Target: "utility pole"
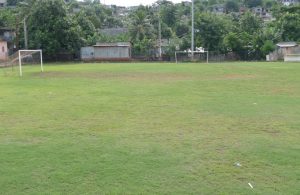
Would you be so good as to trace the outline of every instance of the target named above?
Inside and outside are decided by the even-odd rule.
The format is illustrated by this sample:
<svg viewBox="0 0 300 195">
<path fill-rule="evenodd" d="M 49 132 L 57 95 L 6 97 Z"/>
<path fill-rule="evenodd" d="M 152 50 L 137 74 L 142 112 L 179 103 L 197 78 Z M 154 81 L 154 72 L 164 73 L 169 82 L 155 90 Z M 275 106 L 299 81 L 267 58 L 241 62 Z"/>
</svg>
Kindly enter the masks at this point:
<svg viewBox="0 0 300 195">
<path fill-rule="evenodd" d="M 192 17 L 192 25 L 191 40 L 191 52 L 192 60 L 194 60 L 194 32 L 195 34 L 194 27 L 194 0 L 192 0 L 192 9 L 191 7 L 192 11 L 191 9 Z"/>
<path fill-rule="evenodd" d="M 26 50 L 27 48 L 28 50 L 28 39 L 27 30 L 26 17 L 25 17 L 23 21 L 24 23 L 24 40 L 25 46 L 24 44 Z"/>
<path fill-rule="evenodd" d="M 161 27 L 160 14 L 159 17 L 159 59 L 162 60 L 162 44 L 161 31 Z"/>
</svg>

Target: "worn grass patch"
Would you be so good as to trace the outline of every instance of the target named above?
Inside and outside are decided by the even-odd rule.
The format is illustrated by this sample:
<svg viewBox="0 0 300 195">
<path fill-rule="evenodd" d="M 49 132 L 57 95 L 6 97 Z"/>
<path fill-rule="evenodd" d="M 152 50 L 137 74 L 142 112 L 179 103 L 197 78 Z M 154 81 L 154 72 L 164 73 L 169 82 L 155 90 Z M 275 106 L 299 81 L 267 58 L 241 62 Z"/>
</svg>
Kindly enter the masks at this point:
<svg viewBox="0 0 300 195">
<path fill-rule="evenodd" d="M 109 64 L 45 64 L 45 73 L 39 73 L 39 68 L 34 66 L 25 66 L 23 79 L 17 76 L 18 72 L 7 69 L 0 76 L 0 189 L 2 194 L 300 194 L 299 187 L 300 171 L 299 167 L 300 151 L 300 63 L 227 63 L 217 64 L 121 63 Z M 253 184 L 253 190 L 247 183 Z M 235 164 L 240 163 L 240 167 Z"/>
<path fill-rule="evenodd" d="M 193 75 L 192 74 L 176 73 L 173 74 L 169 73 L 159 73 L 131 72 L 124 73 L 114 72 L 59 72 L 55 72 L 35 73 L 32 75 L 37 76 L 38 76 L 42 78 L 77 78 L 98 79 L 110 79 L 115 80 L 136 81 L 178 81 L 183 80 L 192 79 Z"/>
</svg>

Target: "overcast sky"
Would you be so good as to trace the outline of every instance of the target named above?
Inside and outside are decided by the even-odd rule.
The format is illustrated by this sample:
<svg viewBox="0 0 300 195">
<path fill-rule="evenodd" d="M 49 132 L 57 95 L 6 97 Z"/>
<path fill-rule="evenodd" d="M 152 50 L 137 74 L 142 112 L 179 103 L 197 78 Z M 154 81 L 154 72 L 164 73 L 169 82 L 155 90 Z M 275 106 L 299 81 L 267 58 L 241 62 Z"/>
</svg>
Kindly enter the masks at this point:
<svg viewBox="0 0 300 195">
<path fill-rule="evenodd" d="M 125 6 L 129 6 L 142 5 L 140 4 L 146 5 L 150 5 L 155 2 L 157 1 L 155 0 L 100 0 L 101 3 L 108 5 L 114 5 Z M 181 2 L 183 0 L 169 0 L 175 3 Z"/>
</svg>

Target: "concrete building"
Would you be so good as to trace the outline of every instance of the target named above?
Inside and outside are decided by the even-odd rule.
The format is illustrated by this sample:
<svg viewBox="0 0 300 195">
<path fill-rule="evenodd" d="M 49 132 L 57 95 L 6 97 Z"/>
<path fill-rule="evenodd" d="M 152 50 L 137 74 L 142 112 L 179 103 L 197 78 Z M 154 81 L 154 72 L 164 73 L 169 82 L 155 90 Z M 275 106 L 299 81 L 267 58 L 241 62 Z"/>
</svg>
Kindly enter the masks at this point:
<svg viewBox="0 0 300 195">
<path fill-rule="evenodd" d="M 280 1 L 283 5 L 288 6 L 294 5 L 299 3 L 299 1 L 297 0 L 280 0 Z"/>
<path fill-rule="evenodd" d="M 1 56 L 2 60 L 3 60 L 4 53 L 7 53 L 4 55 L 11 55 L 13 53 L 14 47 L 14 43 L 13 41 L 15 37 L 16 36 L 14 31 L 12 29 L 8 28 L 0 28 L 0 44 L 1 42 L 0 50 L 2 58 Z M 3 48 L 4 46 L 4 50 Z"/>
<path fill-rule="evenodd" d="M 224 4 L 219 4 L 211 6 L 211 12 L 215 13 L 216 14 L 224 14 L 225 13 L 225 9 Z"/>
<path fill-rule="evenodd" d="M 281 42 L 276 44 L 277 47 L 276 50 L 268 55 L 267 56 L 267 61 L 272 61 L 283 60 L 288 61 L 285 59 L 290 58 L 288 59 L 296 58 L 300 59 L 300 46 L 295 42 Z"/>
<path fill-rule="evenodd" d="M 2 7 L 6 7 L 7 5 L 7 0 L 0 0 L 0 9 Z"/>
<path fill-rule="evenodd" d="M 7 60 L 8 56 L 8 51 L 7 42 L 3 40 L 0 39 L 0 61 L 4 61 Z"/>
<path fill-rule="evenodd" d="M 118 43 L 98 43 L 94 46 L 86 47 L 81 48 L 81 59 L 84 61 L 129 61 L 131 58 L 131 44 L 128 42 L 120 42 Z"/>
</svg>

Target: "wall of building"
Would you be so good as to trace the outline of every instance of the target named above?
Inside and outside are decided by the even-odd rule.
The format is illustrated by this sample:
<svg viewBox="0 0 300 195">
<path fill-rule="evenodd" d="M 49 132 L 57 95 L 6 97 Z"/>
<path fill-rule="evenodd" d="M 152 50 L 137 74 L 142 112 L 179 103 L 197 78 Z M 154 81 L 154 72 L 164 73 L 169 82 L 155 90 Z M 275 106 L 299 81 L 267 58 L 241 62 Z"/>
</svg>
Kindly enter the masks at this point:
<svg viewBox="0 0 300 195">
<path fill-rule="evenodd" d="M 82 47 L 81 50 L 81 60 L 93 60 L 94 58 L 94 47 Z"/>
<path fill-rule="evenodd" d="M 6 60 L 8 56 L 8 52 L 7 43 L 6 41 L 0 41 L 0 60 L 2 61 Z"/>
<path fill-rule="evenodd" d="M 130 47 L 121 46 L 94 46 L 92 47 L 85 47 L 81 48 L 81 58 L 83 61 L 94 60 L 129 60 L 131 57 L 131 52 Z"/>
<path fill-rule="evenodd" d="M 284 61 L 287 62 L 300 62 L 300 54 L 288 54 L 290 55 L 286 55 L 284 58 Z"/>
<path fill-rule="evenodd" d="M 96 59 L 121 59 L 130 58 L 130 52 L 128 47 L 95 47 L 94 49 L 95 53 L 94 55 Z"/>
<path fill-rule="evenodd" d="M 7 4 L 7 0 L 0 0 L 0 8 L 3 7 L 5 7 Z"/>
</svg>

